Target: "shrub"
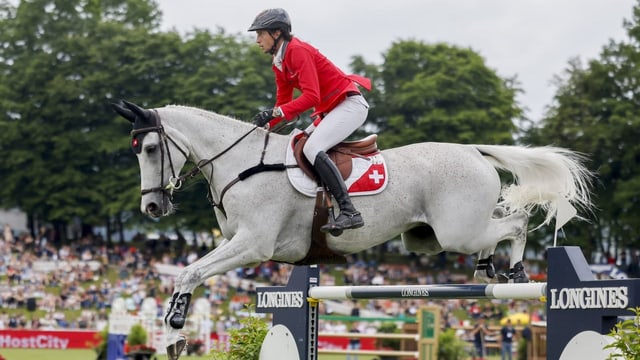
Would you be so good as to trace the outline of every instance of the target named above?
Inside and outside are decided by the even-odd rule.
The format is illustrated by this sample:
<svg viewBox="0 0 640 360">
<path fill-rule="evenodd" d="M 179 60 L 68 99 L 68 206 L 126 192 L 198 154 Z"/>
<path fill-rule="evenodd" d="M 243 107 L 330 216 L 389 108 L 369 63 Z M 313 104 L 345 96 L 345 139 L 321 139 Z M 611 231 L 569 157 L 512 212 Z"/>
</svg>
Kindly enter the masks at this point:
<svg viewBox="0 0 640 360">
<path fill-rule="evenodd" d="M 212 350 L 213 360 L 258 360 L 262 344 L 267 334 L 269 326 L 266 321 L 252 315 L 252 306 L 247 306 L 249 312 L 249 316 L 240 320 L 240 328 L 229 330 L 229 350 Z"/>
<path fill-rule="evenodd" d="M 440 360 L 461 360 L 467 358 L 467 354 L 465 350 L 466 343 L 457 336 L 454 329 L 448 329 L 440 333 L 438 340 L 438 351 L 437 358 Z"/>
<path fill-rule="evenodd" d="M 97 343 L 94 348 L 95 353 L 96 351 L 97 356 L 97 360 L 106 360 L 107 356 L 107 352 L 108 330 L 108 326 L 105 326 L 105 328 L 96 334 L 95 339 L 96 337 Z"/>
<path fill-rule="evenodd" d="M 129 333 L 127 337 L 127 342 L 130 347 L 138 345 L 146 345 L 147 341 L 147 333 L 143 326 L 137 323 L 132 326 Z"/>
<path fill-rule="evenodd" d="M 517 359 L 520 360 L 527 360 L 528 352 L 528 342 L 526 339 L 522 338 L 518 340 L 517 347 Z"/>
<path fill-rule="evenodd" d="M 635 314 L 634 318 L 618 322 L 609 334 L 615 340 L 611 343 L 603 348 L 607 349 L 618 349 L 617 353 L 609 355 L 608 359 L 618 359 L 633 360 L 640 359 L 640 307 L 628 309 Z"/>
<path fill-rule="evenodd" d="M 377 339 L 377 346 L 381 348 L 387 349 L 400 350 L 400 339 Z M 396 333 L 400 333 L 400 330 L 395 323 L 391 322 L 384 322 L 379 326 L 378 331 L 379 333 L 392 334 Z"/>
</svg>

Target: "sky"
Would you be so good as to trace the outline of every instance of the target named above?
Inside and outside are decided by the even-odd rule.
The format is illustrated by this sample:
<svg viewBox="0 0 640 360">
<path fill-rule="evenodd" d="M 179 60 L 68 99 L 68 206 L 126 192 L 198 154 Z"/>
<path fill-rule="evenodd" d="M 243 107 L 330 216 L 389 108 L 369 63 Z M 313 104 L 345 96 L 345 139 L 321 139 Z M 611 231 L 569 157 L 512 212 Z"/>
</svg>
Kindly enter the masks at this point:
<svg viewBox="0 0 640 360">
<path fill-rule="evenodd" d="M 361 55 L 367 63 L 382 64 L 384 54 L 396 40 L 415 40 L 430 44 L 442 42 L 473 50 L 484 58 L 485 64 L 503 78 L 516 76 L 523 93 L 516 98 L 530 120 L 538 121 L 543 117 L 546 107 L 550 105 L 556 90 L 552 80 L 563 75 L 571 58 L 579 57 L 583 62 L 598 58 L 601 51 L 610 41 L 624 41 L 627 36 L 622 22 L 631 18 L 635 0 L 369 0 L 325 0 L 321 1 L 293 0 L 262 1 L 258 0 L 217 1 L 211 0 L 156 0 L 163 14 L 163 30 L 174 29 L 184 34 L 196 28 L 214 31 L 220 28 L 231 34 L 245 34 L 253 39 L 253 33 L 245 32 L 257 14 L 263 9 L 278 7 L 286 9 L 292 20 L 293 34 L 315 46 L 338 66 L 348 72 L 351 56 Z"/>
</svg>

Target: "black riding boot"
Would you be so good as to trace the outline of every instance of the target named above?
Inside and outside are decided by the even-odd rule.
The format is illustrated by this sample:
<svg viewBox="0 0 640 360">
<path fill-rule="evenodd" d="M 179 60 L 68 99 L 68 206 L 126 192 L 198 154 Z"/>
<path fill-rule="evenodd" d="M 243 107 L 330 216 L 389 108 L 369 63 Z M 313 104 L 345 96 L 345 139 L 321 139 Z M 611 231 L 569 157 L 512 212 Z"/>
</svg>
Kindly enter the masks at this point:
<svg viewBox="0 0 640 360">
<path fill-rule="evenodd" d="M 335 236 L 339 236 L 344 229 L 350 229 L 362 227 L 364 224 L 361 214 L 355 208 L 352 203 L 345 184 L 337 168 L 325 152 L 319 152 L 316 157 L 314 165 L 315 169 L 322 180 L 338 203 L 340 210 L 340 214 L 335 220 L 321 227 L 321 231 L 330 233 Z"/>
</svg>

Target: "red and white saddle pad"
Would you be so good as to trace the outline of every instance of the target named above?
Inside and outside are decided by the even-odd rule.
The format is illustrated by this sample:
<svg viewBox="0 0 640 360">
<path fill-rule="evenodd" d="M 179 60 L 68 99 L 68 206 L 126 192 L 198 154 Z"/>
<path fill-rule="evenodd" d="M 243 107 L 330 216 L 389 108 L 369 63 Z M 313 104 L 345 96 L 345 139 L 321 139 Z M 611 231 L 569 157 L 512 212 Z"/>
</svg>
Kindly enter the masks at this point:
<svg viewBox="0 0 640 360">
<path fill-rule="evenodd" d="M 364 158 L 358 157 L 352 157 L 352 172 L 345 181 L 347 187 L 350 195 L 354 196 L 371 195 L 382 192 L 386 187 L 388 183 L 388 174 L 385 160 L 380 151 L 369 155 Z M 310 178 L 298 167 L 288 167 L 287 174 L 290 182 L 296 190 L 308 196 L 312 197 L 316 197 L 317 184 L 315 180 Z M 285 161 L 286 165 L 296 165 L 297 163 L 293 152 L 295 137 L 303 131 L 299 129 L 295 129 L 292 133 L 290 145 L 286 147 Z"/>
</svg>

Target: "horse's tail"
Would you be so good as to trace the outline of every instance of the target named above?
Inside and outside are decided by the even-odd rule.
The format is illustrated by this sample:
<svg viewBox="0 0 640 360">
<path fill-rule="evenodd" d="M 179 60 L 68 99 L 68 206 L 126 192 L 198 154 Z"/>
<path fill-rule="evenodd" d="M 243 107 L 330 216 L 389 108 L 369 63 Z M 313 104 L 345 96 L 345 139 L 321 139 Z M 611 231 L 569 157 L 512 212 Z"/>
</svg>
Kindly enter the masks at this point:
<svg viewBox="0 0 640 360">
<path fill-rule="evenodd" d="M 538 147 L 505 146 L 495 145 L 473 145 L 496 169 L 508 171 L 514 175 L 514 185 L 504 188 L 501 194 L 502 199 L 500 205 L 504 206 L 511 211 L 522 209 L 530 213 L 536 205 L 546 211 L 546 219 L 540 226 L 549 224 L 556 214 L 558 201 L 563 197 L 575 206 L 583 210 L 590 210 L 593 205 L 591 201 L 589 189 L 592 183 L 593 175 L 583 164 L 586 159 L 584 155 L 567 149 L 549 146 Z"/>
</svg>

